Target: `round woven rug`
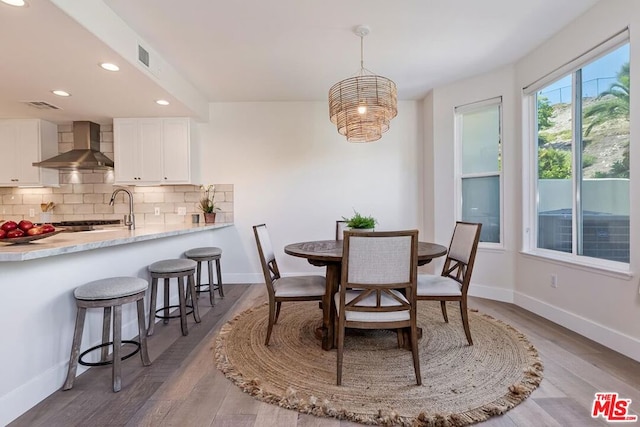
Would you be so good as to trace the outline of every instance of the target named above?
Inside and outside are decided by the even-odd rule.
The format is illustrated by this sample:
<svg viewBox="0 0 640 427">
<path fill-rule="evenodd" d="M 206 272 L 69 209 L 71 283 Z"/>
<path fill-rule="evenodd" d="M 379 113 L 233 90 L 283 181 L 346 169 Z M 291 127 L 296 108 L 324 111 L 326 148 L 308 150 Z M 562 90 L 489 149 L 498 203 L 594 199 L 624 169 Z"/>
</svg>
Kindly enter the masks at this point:
<svg viewBox="0 0 640 427">
<path fill-rule="evenodd" d="M 420 302 L 418 308 L 418 325 L 424 330 L 419 345 L 422 386 L 416 386 L 411 351 L 397 348 L 396 332 L 349 330 L 345 342 L 342 386 L 336 386 L 336 350 L 323 351 L 313 332 L 321 324 L 322 314 L 317 302 L 284 303 L 268 347 L 264 345 L 267 326 L 268 306 L 264 305 L 247 310 L 223 326 L 216 342 L 217 366 L 225 375 L 246 392 L 266 402 L 313 415 L 345 419 L 366 424 L 421 426 L 461 426 L 475 423 L 505 412 L 524 400 L 541 383 L 543 367 L 536 350 L 526 337 L 510 326 L 487 315 L 470 312 L 470 325 L 474 346 L 467 345 L 457 305 L 448 305 L 449 323 L 444 323 L 438 302 Z"/>
</svg>

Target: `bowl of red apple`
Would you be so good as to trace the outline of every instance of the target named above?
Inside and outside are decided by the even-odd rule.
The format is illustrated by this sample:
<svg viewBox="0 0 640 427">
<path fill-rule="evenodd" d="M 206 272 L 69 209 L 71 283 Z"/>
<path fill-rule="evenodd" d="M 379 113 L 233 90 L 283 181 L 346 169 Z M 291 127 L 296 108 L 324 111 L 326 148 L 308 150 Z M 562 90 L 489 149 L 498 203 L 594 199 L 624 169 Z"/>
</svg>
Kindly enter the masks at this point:
<svg viewBox="0 0 640 427">
<path fill-rule="evenodd" d="M 0 242 L 5 243 L 27 243 L 32 241 L 50 237 L 63 231 L 62 229 L 58 230 L 51 224 L 45 224 L 37 225 L 28 220 L 22 220 L 18 222 L 12 221 L 5 221 L 0 226 Z"/>
</svg>

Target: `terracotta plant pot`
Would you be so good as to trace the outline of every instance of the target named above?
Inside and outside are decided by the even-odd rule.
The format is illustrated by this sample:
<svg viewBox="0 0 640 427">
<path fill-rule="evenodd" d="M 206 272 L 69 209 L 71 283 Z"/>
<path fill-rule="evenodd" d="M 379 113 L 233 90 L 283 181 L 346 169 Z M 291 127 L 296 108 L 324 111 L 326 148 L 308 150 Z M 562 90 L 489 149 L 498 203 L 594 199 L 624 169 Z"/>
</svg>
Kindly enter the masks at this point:
<svg viewBox="0 0 640 427">
<path fill-rule="evenodd" d="M 205 224 L 206 223 L 215 223 L 216 212 L 213 213 L 204 213 Z"/>
</svg>

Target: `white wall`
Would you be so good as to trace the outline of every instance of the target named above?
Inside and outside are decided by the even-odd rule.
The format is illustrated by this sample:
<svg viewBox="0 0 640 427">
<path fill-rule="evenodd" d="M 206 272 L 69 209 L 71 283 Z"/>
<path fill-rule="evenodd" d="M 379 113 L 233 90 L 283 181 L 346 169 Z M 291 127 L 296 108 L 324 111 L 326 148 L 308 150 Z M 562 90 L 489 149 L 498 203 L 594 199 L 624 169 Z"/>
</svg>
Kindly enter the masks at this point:
<svg viewBox="0 0 640 427">
<path fill-rule="evenodd" d="M 517 265 L 518 276 L 516 302 L 547 317 L 634 358 L 640 361 L 640 296 L 638 292 L 638 277 L 635 273 L 640 265 L 637 255 L 640 245 L 640 237 L 634 232 L 640 223 L 640 216 L 636 209 L 640 201 L 637 174 L 632 172 L 630 185 L 631 277 L 620 274 L 604 274 L 597 270 L 569 265 L 526 255 L 519 255 Z M 636 66 L 640 57 L 640 38 L 633 28 L 640 28 L 640 4 L 632 0 L 616 0 L 612 1 L 602 1 L 566 28 L 516 64 L 516 84 L 518 88 L 524 87 L 568 61 L 576 57 L 628 26 L 631 34 L 631 81 L 640 82 L 640 67 Z M 636 117 L 635 108 L 640 100 L 638 85 L 631 85 L 631 118 Z M 631 168 L 640 163 L 640 149 L 632 145 L 630 153 Z M 640 130 L 640 121 L 632 119 L 630 131 L 633 138 Z M 559 286 L 556 290 L 550 287 L 550 274 L 557 274 Z"/>
<path fill-rule="evenodd" d="M 454 182 L 453 170 L 454 146 L 453 107 L 496 96 L 503 95 L 505 211 L 505 251 L 489 251 L 480 248 L 472 281 L 472 293 L 499 299 L 513 298 L 515 303 L 640 361 L 640 299 L 637 274 L 640 260 L 634 256 L 640 248 L 640 236 L 634 232 L 640 224 L 640 216 L 634 208 L 640 205 L 638 180 L 630 182 L 631 226 L 631 274 L 607 272 L 588 266 L 579 266 L 523 253 L 523 229 L 522 217 L 527 179 L 523 164 L 522 107 L 521 88 L 583 53 L 627 26 L 631 29 L 631 80 L 640 82 L 640 68 L 633 65 L 640 62 L 640 36 L 634 36 L 633 27 L 640 27 L 640 3 L 629 0 L 602 1 L 555 36 L 511 67 L 435 89 L 425 102 L 433 104 L 433 159 L 431 164 L 425 164 L 425 172 L 433 171 L 425 178 L 434 180 L 436 192 L 434 207 L 436 240 L 448 232 L 455 217 L 453 196 Z M 639 85 L 631 85 L 631 118 L 640 99 Z M 631 167 L 640 164 L 640 149 L 631 148 Z M 640 121 L 631 120 L 631 135 L 639 134 Z M 558 288 L 550 288 L 551 274 L 557 274 Z"/>
<path fill-rule="evenodd" d="M 424 101 L 433 112 L 431 135 L 427 137 L 426 146 L 430 146 L 429 140 L 433 141 L 433 154 L 431 159 L 426 158 L 425 171 L 425 180 L 434 182 L 435 193 L 432 212 L 426 212 L 434 217 L 435 241 L 449 241 L 455 220 L 459 218 L 454 197 L 455 193 L 455 144 L 454 107 L 502 96 L 503 110 L 503 155 L 505 159 L 516 159 L 520 151 L 515 131 L 516 115 L 516 97 L 513 81 L 513 67 L 506 67 L 497 71 L 435 89 Z M 518 249 L 517 242 L 520 211 L 517 201 L 517 192 L 520 182 L 518 165 L 513 162 L 503 161 L 504 199 L 504 250 L 479 248 L 472 279 L 473 285 L 469 293 L 505 301 L 512 301 L 515 278 L 515 255 Z"/>
<path fill-rule="evenodd" d="M 210 121 L 206 124 L 199 124 L 202 143 L 204 182 L 229 182 L 234 184 L 235 234 L 228 233 L 223 264 L 225 282 L 263 282 L 252 226 L 266 222 L 272 239 L 281 271 L 285 273 L 325 272 L 303 260 L 283 254 L 285 244 L 302 241 L 334 238 L 335 220 L 351 215 L 354 209 L 377 218 L 379 222 L 377 229 L 422 228 L 423 208 L 423 190 L 421 182 L 423 150 L 421 146 L 420 109 L 417 102 L 399 102 L 398 115 L 391 123 L 391 128 L 379 141 L 372 143 L 348 143 L 329 120 L 327 102 L 258 102 L 254 103 L 219 103 L 210 105 Z"/>
</svg>

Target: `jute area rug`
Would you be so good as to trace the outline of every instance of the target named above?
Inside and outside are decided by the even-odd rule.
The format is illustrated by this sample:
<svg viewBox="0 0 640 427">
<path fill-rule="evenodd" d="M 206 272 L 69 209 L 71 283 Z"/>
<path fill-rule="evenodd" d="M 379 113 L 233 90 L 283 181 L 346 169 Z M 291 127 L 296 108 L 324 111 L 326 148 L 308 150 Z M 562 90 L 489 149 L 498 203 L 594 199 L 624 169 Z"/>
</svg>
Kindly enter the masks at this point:
<svg viewBox="0 0 640 427">
<path fill-rule="evenodd" d="M 438 302 L 420 302 L 418 308 L 418 325 L 424 329 L 419 349 L 423 386 L 417 386 L 410 351 L 397 348 L 397 338 L 395 332 L 350 330 L 345 340 L 342 386 L 336 386 L 336 350 L 323 351 L 313 332 L 321 324 L 322 314 L 317 302 L 284 303 L 268 347 L 264 345 L 267 326 L 268 306 L 264 305 L 247 310 L 223 326 L 216 342 L 217 367 L 241 389 L 262 401 L 313 415 L 346 419 L 364 424 L 418 426 L 464 426 L 504 413 L 525 399 L 541 383 L 543 367 L 536 350 L 523 335 L 510 326 L 487 315 L 470 312 L 470 324 L 474 346 L 467 345 L 457 305 L 448 305 L 449 323 L 444 323 Z"/>
</svg>

